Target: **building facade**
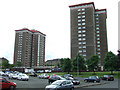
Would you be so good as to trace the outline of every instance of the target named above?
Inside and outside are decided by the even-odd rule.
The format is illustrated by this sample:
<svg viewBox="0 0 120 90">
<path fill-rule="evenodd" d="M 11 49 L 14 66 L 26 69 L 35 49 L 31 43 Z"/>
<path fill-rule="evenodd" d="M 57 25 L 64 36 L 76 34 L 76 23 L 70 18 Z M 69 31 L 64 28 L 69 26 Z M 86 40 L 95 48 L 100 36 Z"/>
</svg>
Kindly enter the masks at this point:
<svg viewBox="0 0 120 90">
<path fill-rule="evenodd" d="M 15 29 L 16 34 L 15 39 L 14 56 L 14 64 L 17 64 L 17 62 L 21 62 L 22 66 L 25 67 L 41 66 L 43 66 L 45 62 L 45 37 L 47 36 L 39 31 L 34 30 L 30 30 L 26 28 L 22 28 L 24 29 L 16 30 Z"/>
<path fill-rule="evenodd" d="M 107 14 L 106 9 L 100 9 L 99 11 L 97 8 L 96 10 L 93 2 L 89 2 L 91 3 L 86 3 L 74 5 L 69 6 L 70 8 L 71 28 L 71 57 L 72 59 L 78 54 L 82 55 L 85 59 L 87 59 L 91 56 L 93 55 L 97 55 L 99 56 L 101 60 L 100 59 L 100 64 L 102 67 L 104 57 L 105 57 L 106 52 L 108 52 L 107 39 L 107 35 L 106 24 Z"/>
</svg>

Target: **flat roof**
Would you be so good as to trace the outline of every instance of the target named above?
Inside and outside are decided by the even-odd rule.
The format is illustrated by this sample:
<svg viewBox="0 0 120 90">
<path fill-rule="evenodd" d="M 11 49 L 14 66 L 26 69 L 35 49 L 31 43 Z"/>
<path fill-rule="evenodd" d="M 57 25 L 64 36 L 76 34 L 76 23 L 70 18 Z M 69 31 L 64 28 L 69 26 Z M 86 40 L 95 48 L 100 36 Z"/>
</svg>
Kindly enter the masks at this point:
<svg viewBox="0 0 120 90">
<path fill-rule="evenodd" d="M 27 30 L 33 33 L 37 32 L 42 34 L 46 36 L 46 35 L 39 31 L 35 30 L 31 30 L 27 28 L 22 28 L 24 29 L 14 30 L 17 31 L 22 31 Z"/>
<path fill-rule="evenodd" d="M 86 5 L 93 4 L 93 5 L 95 9 L 94 2 L 90 2 L 88 3 L 84 3 L 73 5 L 68 6 L 71 8 L 72 7 L 81 6 Z"/>
</svg>

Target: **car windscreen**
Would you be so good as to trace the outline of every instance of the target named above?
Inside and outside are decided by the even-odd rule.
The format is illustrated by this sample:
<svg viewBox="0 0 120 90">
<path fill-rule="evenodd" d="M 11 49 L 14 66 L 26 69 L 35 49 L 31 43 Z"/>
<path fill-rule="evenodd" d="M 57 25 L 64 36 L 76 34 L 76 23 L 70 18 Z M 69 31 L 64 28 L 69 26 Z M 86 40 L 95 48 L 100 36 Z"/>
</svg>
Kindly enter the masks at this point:
<svg viewBox="0 0 120 90">
<path fill-rule="evenodd" d="M 53 82 L 51 85 L 60 85 L 62 82 L 58 80 L 58 81 Z"/>
</svg>

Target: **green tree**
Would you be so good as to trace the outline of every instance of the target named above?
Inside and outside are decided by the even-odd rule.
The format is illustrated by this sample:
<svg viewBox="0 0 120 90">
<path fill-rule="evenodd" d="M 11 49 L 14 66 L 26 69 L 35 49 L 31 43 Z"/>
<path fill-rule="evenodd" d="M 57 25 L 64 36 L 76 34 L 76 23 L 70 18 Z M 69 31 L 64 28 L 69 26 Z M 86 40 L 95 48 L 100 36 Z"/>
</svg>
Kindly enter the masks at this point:
<svg viewBox="0 0 120 90">
<path fill-rule="evenodd" d="M 85 61 L 83 57 L 79 54 L 72 60 L 72 71 L 73 71 L 77 72 L 75 71 L 79 70 L 79 72 L 83 70 L 86 70 Z"/>
<path fill-rule="evenodd" d="M 16 66 L 21 67 L 22 65 L 22 63 L 21 62 L 17 62 Z"/>
<path fill-rule="evenodd" d="M 69 73 L 71 70 L 72 65 L 71 64 L 71 59 L 67 58 L 62 59 L 64 58 L 60 59 L 60 64 L 62 71 L 67 72 Z"/>
<path fill-rule="evenodd" d="M 104 68 L 105 69 L 112 72 L 110 73 L 113 74 L 113 70 L 119 69 L 118 68 L 117 64 L 118 66 L 118 59 L 117 55 L 116 55 L 110 51 L 111 52 L 106 53 L 106 56 L 105 56 L 103 64 Z"/>
<path fill-rule="evenodd" d="M 9 68 L 13 68 L 15 65 L 14 64 L 10 64 L 9 67 Z"/>
<path fill-rule="evenodd" d="M 95 74 L 95 68 L 96 70 L 98 68 L 99 58 L 97 55 L 94 55 L 90 57 L 86 62 L 87 66 L 88 66 L 88 70 L 91 71 L 93 71 L 94 73 L 92 74 Z"/>
<path fill-rule="evenodd" d="M 3 60 L 2 63 L 2 68 L 4 69 L 9 68 L 9 61 L 7 60 Z"/>
</svg>

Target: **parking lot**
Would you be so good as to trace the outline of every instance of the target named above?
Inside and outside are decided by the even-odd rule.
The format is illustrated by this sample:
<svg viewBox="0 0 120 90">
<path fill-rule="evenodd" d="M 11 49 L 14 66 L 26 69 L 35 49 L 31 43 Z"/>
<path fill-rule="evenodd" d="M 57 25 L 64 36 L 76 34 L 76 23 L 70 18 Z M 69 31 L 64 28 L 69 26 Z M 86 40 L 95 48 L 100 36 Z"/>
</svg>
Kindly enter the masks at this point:
<svg viewBox="0 0 120 90">
<path fill-rule="evenodd" d="M 24 81 L 12 79 L 13 80 L 9 79 L 7 78 L 9 77 L 6 77 L 9 81 L 14 82 L 17 84 L 17 87 L 15 88 L 20 89 L 26 89 L 24 90 L 29 89 L 45 89 L 45 88 L 48 84 L 49 86 L 48 79 L 40 79 L 37 77 L 31 77 L 30 76 L 29 81 Z M 84 82 L 84 78 L 79 78 L 80 82 L 80 85 L 76 85 L 73 87 L 78 88 L 118 88 L 118 79 L 116 79 L 113 81 L 103 81 L 102 79 L 100 83 L 86 83 Z"/>
</svg>

